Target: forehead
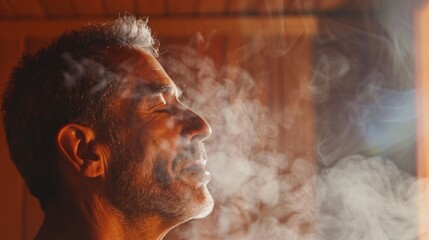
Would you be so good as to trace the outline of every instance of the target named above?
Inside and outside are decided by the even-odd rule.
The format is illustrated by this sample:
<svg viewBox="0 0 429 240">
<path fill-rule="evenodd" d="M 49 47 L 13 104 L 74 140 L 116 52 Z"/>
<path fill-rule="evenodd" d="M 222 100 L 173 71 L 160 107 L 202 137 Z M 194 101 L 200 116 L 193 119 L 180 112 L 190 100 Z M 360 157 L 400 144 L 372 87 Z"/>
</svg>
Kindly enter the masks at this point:
<svg viewBox="0 0 429 240">
<path fill-rule="evenodd" d="M 108 57 L 112 64 L 116 67 L 120 74 L 128 80 L 130 86 L 150 86 L 154 85 L 165 86 L 175 86 L 173 82 L 155 57 L 149 53 L 141 49 L 122 47 L 124 48 L 112 48 L 108 53 Z"/>
<path fill-rule="evenodd" d="M 141 103 L 146 103 L 145 99 L 149 99 L 163 89 L 168 88 L 177 93 L 177 87 L 164 70 L 156 58 L 143 50 L 123 47 L 125 48 L 112 48 L 108 50 L 107 57 L 124 83 L 124 88 L 118 97 L 117 101 L 115 101 L 113 109 L 113 114 L 124 121 L 128 123 L 129 119 L 138 108 L 151 108 Z"/>
</svg>

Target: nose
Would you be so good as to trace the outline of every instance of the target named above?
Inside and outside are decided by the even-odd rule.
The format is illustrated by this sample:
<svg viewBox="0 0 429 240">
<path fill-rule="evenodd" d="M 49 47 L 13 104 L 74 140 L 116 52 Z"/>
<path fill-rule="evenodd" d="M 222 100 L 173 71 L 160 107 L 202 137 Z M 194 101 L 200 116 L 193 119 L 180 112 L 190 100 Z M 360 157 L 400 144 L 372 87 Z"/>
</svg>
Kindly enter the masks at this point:
<svg viewBox="0 0 429 240">
<path fill-rule="evenodd" d="M 212 131 L 211 127 L 205 119 L 193 111 L 189 109 L 184 113 L 183 122 L 184 120 L 184 126 L 181 132 L 182 136 L 186 138 L 190 139 L 191 142 L 196 141 L 203 141 L 209 137 L 211 135 Z"/>
</svg>

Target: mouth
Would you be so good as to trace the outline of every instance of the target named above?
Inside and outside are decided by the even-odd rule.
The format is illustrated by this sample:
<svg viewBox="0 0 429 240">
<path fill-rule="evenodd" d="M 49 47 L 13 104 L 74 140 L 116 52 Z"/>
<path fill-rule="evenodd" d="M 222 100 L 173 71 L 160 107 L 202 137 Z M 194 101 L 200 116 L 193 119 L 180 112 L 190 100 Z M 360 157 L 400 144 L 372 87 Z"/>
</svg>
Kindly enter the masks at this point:
<svg viewBox="0 0 429 240">
<path fill-rule="evenodd" d="M 205 165 L 206 160 L 198 160 L 189 163 L 181 169 L 180 173 L 180 177 L 186 184 L 195 189 L 199 188 L 208 184 L 211 178 L 211 177 L 210 173 L 206 170 Z"/>
<path fill-rule="evenodd" d="M 175 169 L 178 174 L 180 179 L 186 184 L 192 188 L 196 189 L 208 184 L 211 178 L 210 173 L 206 169 L 207 157 L 204 148 L 200 145 L 196 146 L 192 146 L 181 153 L 177 156 L 175 163 Z"/>
</svg>

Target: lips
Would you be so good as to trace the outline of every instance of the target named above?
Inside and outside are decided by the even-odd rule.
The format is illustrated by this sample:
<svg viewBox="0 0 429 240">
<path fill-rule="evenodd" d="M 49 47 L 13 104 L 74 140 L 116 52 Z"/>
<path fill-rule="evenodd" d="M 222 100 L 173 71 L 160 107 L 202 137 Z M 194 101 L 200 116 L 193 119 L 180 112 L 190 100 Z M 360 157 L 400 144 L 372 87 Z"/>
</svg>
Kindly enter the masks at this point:
<svg viewBox="0 0 429 240">
<path fill-rule="evenodd" d="M 180 173 L 180 177 L 185 183 L 191 187 L 196 189 L 205 185 L 210 181 L 211 176 L 209 172 L 205 169 L 205 166 L 201 166 L 200 164 L 195 164 L 195 165 L 182 169 Z"/>
<path fill-rule="evenodd" d="M 200 169 L 204 169 L 206 164 L 207 160 L 201 158 L 196 160 L 182 159 L 181 170 L 181 171 L 188 170 L 193 170 L 197 171 Z"/>
<path fill-rule="evenodd" d="M 200 144 L 191 146 L 183 151 L 177 155 L 174 168 L 176 172 L 183 181 L 189 186 L 195 189 L 201 187 L 205 185 L 209 182 L 211 177 L 209 172 L 206 169 L 206 165 L 207 159 L 204 148 Z"/>
</svg>

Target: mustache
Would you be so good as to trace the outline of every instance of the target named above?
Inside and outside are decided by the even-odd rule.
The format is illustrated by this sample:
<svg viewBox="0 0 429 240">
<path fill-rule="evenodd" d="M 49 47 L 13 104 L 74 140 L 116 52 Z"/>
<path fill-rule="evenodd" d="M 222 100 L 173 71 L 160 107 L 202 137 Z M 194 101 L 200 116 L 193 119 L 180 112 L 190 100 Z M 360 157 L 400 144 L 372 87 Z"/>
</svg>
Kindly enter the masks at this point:
<svg viewBox="0 0 429 240">
<path fill-rule="evenodd" d="M 204 162 L 207 161 L 207 156 L 204 145 L 202 142 L 198 142 L 200 143 L 192 143 L 184 147 L 183 148 L 176 156 L 174 160 L 173 167 L 176 169 L 186 165 L 187 164 L 203 160 Z"/>
</svg>

